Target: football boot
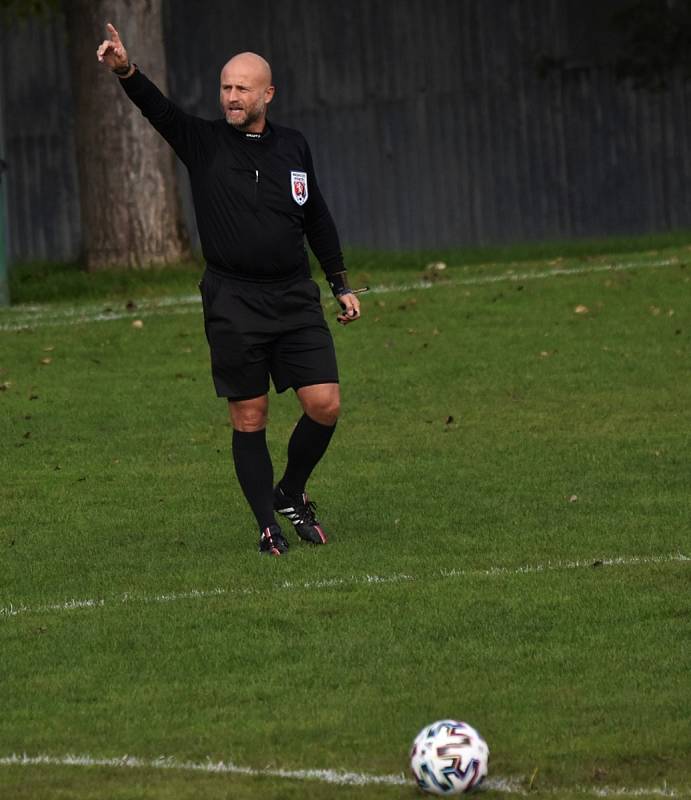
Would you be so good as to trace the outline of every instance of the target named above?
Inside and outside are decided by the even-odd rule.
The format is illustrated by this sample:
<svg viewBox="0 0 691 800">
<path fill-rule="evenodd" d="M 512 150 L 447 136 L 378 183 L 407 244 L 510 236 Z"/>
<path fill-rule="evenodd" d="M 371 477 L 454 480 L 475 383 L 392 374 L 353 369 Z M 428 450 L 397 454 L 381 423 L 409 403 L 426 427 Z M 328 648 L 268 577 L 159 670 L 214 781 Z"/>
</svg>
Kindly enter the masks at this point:
<svg viewBox="0 0 691 800">
<path fill-rule="evenodd" d="M 300 539 L 310 543 L 319 545 L 327 543 L 327 537 L 320 523 L 316 518 L 315 514 L 316 504 L 309 499 L 305 492 L 297 497 L 290 496 L 283 491 L 280 486 L 276 486 L 274 493 L 274 510 L 289 520 L 293 525 Z"/>
<path fill-rule="evenodd" d="M 259 549 L 260 553 L 279 556 L 287 552 L 289 545 L 283 535 L 279 526 L 275 524 L 260 530 Z"/>
</svg>

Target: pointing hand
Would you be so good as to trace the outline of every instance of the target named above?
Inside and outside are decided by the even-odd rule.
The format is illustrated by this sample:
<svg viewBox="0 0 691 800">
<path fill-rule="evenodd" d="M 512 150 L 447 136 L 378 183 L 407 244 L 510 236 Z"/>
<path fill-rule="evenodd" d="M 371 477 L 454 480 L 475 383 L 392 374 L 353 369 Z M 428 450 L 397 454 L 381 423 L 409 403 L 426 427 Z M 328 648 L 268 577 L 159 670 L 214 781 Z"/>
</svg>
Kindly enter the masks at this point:
<svg viewBox="0 0 691 800">
<path fill-rule="evenodd" d="M 112 24 L 108 23 L 106 27 L 110 38 L 104 40 L 97 50 L 97 57 L 100 62 L 104 63 L 111 69 L 126 67 L 129 63 L 127 52 L 121 40 L 118 32 Z"/>
</svg>

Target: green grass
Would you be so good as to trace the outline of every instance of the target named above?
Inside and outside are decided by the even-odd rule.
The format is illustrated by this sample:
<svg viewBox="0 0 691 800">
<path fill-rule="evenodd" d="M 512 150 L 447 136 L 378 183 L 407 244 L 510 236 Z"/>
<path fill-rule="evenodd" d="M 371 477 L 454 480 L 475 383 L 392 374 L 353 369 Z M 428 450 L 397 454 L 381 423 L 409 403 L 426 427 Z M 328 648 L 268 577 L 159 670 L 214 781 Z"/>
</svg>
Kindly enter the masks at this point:
<svg viewBox="0 0 691 800">
<path fill-rule="evenodd" d="M 449 248 L 420 251 L 385 252 L 360 248 L 346 248 L 345 255 L 352 277 L 365 277 L 416 272 L 424 275 L 427 264 L 441 261 L 452 267 L 544 261 L 560 261 L 566 258 L 583 261 L 627 254 L 647 258 L 669 251 L 685 253 L 691 252 L 691 231 L 680 231 L 643 236 L 565 241 L 551 241 L 488 247 Z M 88 273 L 77 263 L 34 262 L 15 265 L 10 271 L 10 296 L 14 304 L 85 300 L 157 297 L 195 290 L 203 261 L 197 260 L 163 268 L 134 270 L 128 269 Z"/>
<path fill-rule="evenodd" d="M 182 277 L 125 275 L 125 288 L 96 275 L 83 314 L 106 307 L 141 316 L 144 328 L 132 328 L 132 318 L 61 323 L 68 292 L 56 289 L 58 303 L 36 312 L 16 308 L 0 312 L 0 424 L 3 484 L 0 490 L 0 607 L 27 608 L 0 620 L 0 759 L 9 754 L 174 757 L 180 762 L 229 761 L 254 768 L 339 769 L 390 775 L 407 770 L 407 748 L 421 726 L 443 716 L 460 716 L 480 728 L 491 748 L 490 776 L 516 779 L 538 797 L 588 797 L 596 790 L 669 786 L 681 793 L 690 791 L 689 564 L 666 556 L 691 553 L 688 488 L 691 418 L 691 258 L 684 242 L 667 242 L 665 249 L 578 254 L 498 260 L 443 257 L 449 266 L 436 286 L 364 296 L 365 318 L 347 329 L 335 328 L 345 408 L 333 444 L 310 486 L 332 541 L 321 550 L 295 544 L 286 558 L 270 560 L 257 556 L 253 522 L 233 478 L 225 404 L 213 396 L 199 311 L 194 305 L 155 307 L 155 296 L 193 293 L 197 272 L 183 268 Z M 158 770 L 0 765 L 0 797 L 17 798 L 414 798 L 413 786 L 350 787 L 286 778 Z M 380 254 L 353 264 L 356 282 L 409 285 L 439 253 L 408 262 Z M 298 404 L 290 395 L 272 398 L 269 438 L 278 474 Z M 96 607 L 65 610 L 45 607 L 87 597 L 104 601 Z M 163 601 L 156 596 L 217 590 L 216 594 Z M 641 266 L 619 271 L 585 271 L 616 262 Z M 536 277 L 562 266 L 580 273 Z M 622 556 L 624 565 L 587 566 Z M 336 305 L 324 296 L 327 317 L 333 321 Z M 520 566 L 550 565 L 551 569 L 521 572 Z M 485 797 L 510 796 L 495 787 Z"/>
</svg>

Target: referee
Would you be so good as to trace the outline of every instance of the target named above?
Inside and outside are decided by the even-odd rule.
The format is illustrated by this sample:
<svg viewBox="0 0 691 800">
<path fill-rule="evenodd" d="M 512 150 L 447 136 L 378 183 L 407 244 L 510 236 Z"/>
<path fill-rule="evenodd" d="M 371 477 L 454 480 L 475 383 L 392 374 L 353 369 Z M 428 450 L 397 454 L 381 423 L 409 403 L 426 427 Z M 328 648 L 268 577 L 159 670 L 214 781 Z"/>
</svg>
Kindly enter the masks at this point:
<svg viewBox="0 0 691 800">
<path fill-rule="evenodd" d="M 233 430 L 232 451 L 237 478 L 259 526 L 259 552 L 280 556 L 290 548 L 274 515 L 281 514 L 292 523 L 300 539 L 318 545 L 328 541 L 304 486 L 329 444 L 339 415 L 340 397 L 334 344 L 321 309 L 319 287 L 310 277 L 305 235 L 342 309 L 337 319 L 343 326 L 360 318 L 359 298 L 349 289 L 337 231 L 317 183 L 309 147 L 300 132 L 269 123 L 266 110 L 274 95 L 270 65 L 253 52 L 236 55 L 223 67 L 220 78 L 220 102 L 223 118 L 209 121 L 181 112 L 131 61 L 115 27 L 107 25 L 108 37 L 97 49 L 97 57 L 117 75 L 125 92 L 168 143 L 188 169 L 201 245 L 206 267 L 200 286 L 214 384 L 218 397 L 227 397 Z M 286 472 L 276 486 L 265 434 L 270 377 L 277 392 L 294 389 L 304 412 L 289 439 Z"/>
</svg>

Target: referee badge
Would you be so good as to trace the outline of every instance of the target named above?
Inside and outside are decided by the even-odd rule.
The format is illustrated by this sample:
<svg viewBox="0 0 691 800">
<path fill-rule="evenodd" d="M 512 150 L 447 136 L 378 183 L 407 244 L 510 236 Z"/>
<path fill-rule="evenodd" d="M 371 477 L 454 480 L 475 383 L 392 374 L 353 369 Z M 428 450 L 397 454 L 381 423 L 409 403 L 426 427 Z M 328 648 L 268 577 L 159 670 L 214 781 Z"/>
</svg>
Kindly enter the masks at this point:
<svg viewBox="0 0 691 800">
<path fill-rule="evenodd" d="M 292 196 L 296 203 L 301 206 L 307 201 L 308 197 L 307 174 L 304 172 L 291 171 L 291 182 Z"/>
</svg>

